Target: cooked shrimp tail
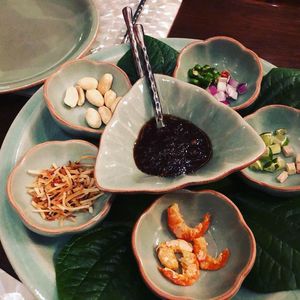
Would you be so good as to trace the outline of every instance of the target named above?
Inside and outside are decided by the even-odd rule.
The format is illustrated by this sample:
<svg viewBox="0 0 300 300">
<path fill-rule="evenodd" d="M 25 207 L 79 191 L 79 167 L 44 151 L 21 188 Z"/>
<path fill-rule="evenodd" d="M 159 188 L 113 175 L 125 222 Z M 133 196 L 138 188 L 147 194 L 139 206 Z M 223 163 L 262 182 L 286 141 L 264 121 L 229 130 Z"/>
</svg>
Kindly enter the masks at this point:
<svg viewBox="0 0 300 300">
<path fill-rule="evenodd" d="M 193 241 L 193 250 L 196 256 L 199 263 L 204 262 L 207 256 L 207 243 L 204 237 L 199 237 Z"/>
<path fill-rule="evenodd" d="M 208 255 L 204 261 L 200 263 L 200 269 L 205 270 L 218 270 L 224 267 L 228 261 L 230 254 L 230 252 L 228 248 L 225 248 L 218 256 L 217 258 L 214 258 Z"/>
<path fill-rule="evenodd" d="M 207 247 L 207 243 L 204 237 L 199 237 L 193 241 L 193 249 L 199 263 L 200 269 L 205 270 L 217 270 L 225 266 L 229 258 L 230 254 L 230 252 L 228 248 L 224 249 L 216 258 L 214 258 L 208 254 Z"/>
<path fill-rule="evenodd" d="M 199 264 L 196 257 L 194 253 L 183 250 L 181 252 L 182 256 L 180 259 L 180 263 L 182 271 L 182 273 L 178 273 L 175 271 L 169 268 L 163 267 L 165 268 L 159 267 L 158 268 L 163 275 L 164 276 L 169 280 L 174 283 L 178 285 L 184 286 L 188 286 L 191 285 L 197 281 L 200 275 Z"/>
<path fill-rule="evenodd" d="M 206 213 L 203 218 L 203 221 L 201 222 L 193 228 L 188 226 L 185 222 L 182 215 L 181 214 L 179 209 L 178 204 L 175 203 L 169 207 L 167 211 L 168 217 L 168 225 L 170 229 L 175 235 L 177 238 L 186 240 L 187 241 L 191 241 L 198 237 L 203 236 L 208 229 L 211 221 L 211 217 L 209 213 Z"/>
<path fill-rule="evenodd" d="M 165 242 L 159 244 L 156 250 L 158 257 L 159 260 L 163 266 L 172 270 L 176 270 L 179 268 L 179 264 L 176 255 L 176 253 L 180 253 L 184 250 L 185 251 L 192 252 L 193 248 L 191 244 L 183 240 L 177 239 L 178 240 L 173 240 Z"/>
</svg>

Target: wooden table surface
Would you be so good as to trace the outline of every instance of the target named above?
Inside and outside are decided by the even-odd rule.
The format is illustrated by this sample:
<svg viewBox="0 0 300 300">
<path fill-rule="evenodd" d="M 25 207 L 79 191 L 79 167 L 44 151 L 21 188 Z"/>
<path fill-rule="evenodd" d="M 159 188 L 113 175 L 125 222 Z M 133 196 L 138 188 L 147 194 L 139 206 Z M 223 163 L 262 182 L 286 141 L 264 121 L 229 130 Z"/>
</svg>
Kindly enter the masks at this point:
<svg viewBox="0 0 300 300">
<path fill-rule="evenodd" d="M 237 39 L 247 47 L 255 51 L 259 56 L 280 67 L 300 68 L 300 0 L 270 1 L 256 0 L 184 0 L 169 33 L 169 37 L 181 37 L 203 39 L 213 36 L 220 35 L 230 36 Z M 30 98 L 11 93 L 11 94 L 0 95 L 0 119 L 2 122 L 0 129 L 0 143 L 2 144 L 10 125 L 20 110 L 28 100 Z M 17 278 L 17 277 L 6 256 L 0 244 L 0 267 Z M 2 185 L 7 180 L 2 179 Z"/>
</svg>

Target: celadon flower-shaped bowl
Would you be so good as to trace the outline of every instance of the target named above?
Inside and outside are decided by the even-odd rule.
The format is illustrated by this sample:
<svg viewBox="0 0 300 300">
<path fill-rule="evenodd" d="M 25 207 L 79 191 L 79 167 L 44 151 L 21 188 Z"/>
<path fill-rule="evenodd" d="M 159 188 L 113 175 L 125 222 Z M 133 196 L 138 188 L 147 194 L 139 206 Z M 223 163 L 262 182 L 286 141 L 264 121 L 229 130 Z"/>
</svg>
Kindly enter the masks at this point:
<svg viewBox="0 0 300 300">
<path fill-rule="evenodd" d="M 132 235 L 132 246 L 140 271 L 145 282 L 155 294 L 164 299 L 184 300 L 209 299 L 229 299 L 236 294 L 245 278 L 250 271 L 254 263 L 256 255 L 256 244 L 253 234 L 245 222 L 242 215 L 232 201 L 223 195 L 215 191 L 209 190 L 205 190 L 198 192 L 193 192 L 185 190 L 181 190 L 176 192 L 164 195 L 153 203 L 140 217 L 135 226 Z M 177 238 L 169 230 L 167 222 L 167 209 L 172 203 L 177 203 L 185 221 L 190 226 L 194 226 L 199 223 L 205 213 L 210 213 L 212 218 L 211 224 L 208 230 L 204 236 L 208 244 L 208 253 L 212 256 L 217 256 L 223 249 L 228 248 L 230 252 L 230 256 L 226 265 L 222 268 L 216 271 L 208 271 L 200 270 L 200 277 L 193 285 L 183 287 L 172 283 L 163 276 L 158 269 L 160 263 L 156 255 L 155 249 L 162 242 L 169 241 Z"/>
<path fill-rule="evenodd" d="M 179 176 L 170 178 L 147 175 L 139 170 L 136 166 L 133 155 L 133 149 L 140 130 L 145 123 L 153 117 L 153 111 L 150 94 L 145 79 L 140 79 L 125 96 L 120 102 L 110 122 L 106 127 L 101 138 L 95 169 L 95 177 L 101 189 L 105 191 L 116 192 L 139 192 L 160 193 L 178 189 L 185 186 L 208 183 L 222 178 L 235 171 L 242 169 L 258 158 L 263 152 L 265 148 L 264 143 L 251 126 L 247 124 L 241 116 L 230 108 L 218 102 L 205 90 L 169 76 L 155 74 L 164 113 L 169 114 L 188 120 L 206 132 L 211 141 L 213 150 L 212 157 L 208 163 L 193 174 Z"/>
<path fill-rule="evenodd" d="M 177 59 L 177 64 L 173 76 L 188 83 L 188 70 L 192 68 L 198 63 L 202 66 L 207 64 L 216 68 L 219 72 L 226 70 L 230 72 L 234 79 L 241 83 L 247 83 L 248 89 L 246 93 L 239 95 L 237 100 L 230 101 L 230 107 L 237 111 L 245 108 L 252 104 L 255 101 L 259 94 L 263 73 L 262 66 L 258 56 L 252 51 L 233 38 L 222 36 L 216 36 L 203 41 L 199 41 L 193 42 L 182 49 Z"/>
<path fill-rule="evenodd" d="M 7 192 L 9 201 L 11 205 L 15 210 L 25 225 L 31 230 L 39 234 L 50 236 L 55 236 L 67 233 L 74 233 L 83 231 L 90 228 L 103 220 L 109 211 L 112 203 L 112 195 L 108 193 L 104 193 L 98 197 L 94 204 L 92 213 L 86 212 L 75 213 L 76 217 L 74 222 L 70 220 L 64 220 L 64 222 L 44 220 L 39 213 L 34 212 L 34 208 L 31 204 L 32 198 L 27 192 L 27 187 L 31 185 L 36 177 L 28 173 L 28 170 L 41 170 L 50 168 L 54 162 L 58 167 L 64 165 L 71 161 L 78 161 L 81 156 L 89 155 L 96 156 L 99 149 L 92 144 L 82 140 L 68 140 L 66 141 L 50 141 L 39 144 L 30 149 L 18 163 L 12 171 L 8 179 L 7 186 Z M 92 159 L 89 163 L 96 163 Z"/>
<path fill-rule="evenodd" d="M 92 105 L 86 99 L 83 106 L 76 106 L 75 108 L 71 108 L 64 104 L 64 99 L 67 88 L 75 86 L 78 81 L 84 77 L 92 77 L 98 80 L 106 73 L 109 73 L 113 75 L 113 81 L 111 89 L 116 92 L 117 96 L 124 96 L 131 87 L 131 84 L 129 79 L 125 72 L 114 64 L 106 62 L 98 62 L 85 59 L 80 59 L 67 62 L 58 68 L 58 70 L 49 77 L 46 81 L 43 88 L 45 102 L 53 118 L 61 128 L 70 134 L 81 138 L 86 137 L 99 138 L 105 127 L 103 121 L 100 128 L 96 129 L 89 127 L 85 119 L 85 115 L 87 108 L 91 107 L 97 109 L 99 108 Z"/>
<path fill-rule="evenodd" d="M 279 156 L 287 162 L 295 162 L 295 157 L 300 151 L 300 141 L 299 137 L 300 125 L 300 110 L 290 107 L 282 105 L 270 105 L 262 108 L 250 115 L 245 117 L 245 120 L 260 134 L 264 132 L 271 132 L 280 128 L 285 128 L 287 131 L 287 135 L 289 139 L 289 145 L 293 148 L 295 155 L 292 157 L 286 158 L 283 154 L 275 155 L 274 156 Z M 285 182 L 281 183 L 276 180 L 276 178 L 283 170 L 272 173 L 263 171 L 255 171 L 248 168 L 246 168 L 241 171 L 242 176 L 251 186 L 269 193 L 270 194 L 280 196 L 285 196 L 300 195 L 300 174 L 290 175 Z"/>
</svg>

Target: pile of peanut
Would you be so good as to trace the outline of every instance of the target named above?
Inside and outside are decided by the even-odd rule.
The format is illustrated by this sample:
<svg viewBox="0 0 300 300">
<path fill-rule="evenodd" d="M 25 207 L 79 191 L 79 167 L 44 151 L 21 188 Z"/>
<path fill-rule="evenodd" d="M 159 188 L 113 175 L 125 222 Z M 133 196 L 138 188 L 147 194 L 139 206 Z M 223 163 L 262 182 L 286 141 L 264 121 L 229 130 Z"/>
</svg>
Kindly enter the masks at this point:
<svg viewBox="0 0 300 300">
<path fill-rule="evenodd" d="M 64 103 L 68 106 L 72 108 L 77 106 L 81 106 L 85 103 L 85 99 L 91 104 L 98 108 L 88 108 L 85 115 L 85 120 L 89 126 L 96 129 L 100 127 L 102 123 L 107 124 L 110 120 L 115 109 L 121 98 L 122 97 L 117 97 L 116 93 L 111 89 L 113 81 L 113 75 L 109 73 L 106 73 L 98 80 L 92 77 L 83 77 L 77 82 L 75 86 L 72 86 L 67 89 L 64 99 Z"/>
</svg>

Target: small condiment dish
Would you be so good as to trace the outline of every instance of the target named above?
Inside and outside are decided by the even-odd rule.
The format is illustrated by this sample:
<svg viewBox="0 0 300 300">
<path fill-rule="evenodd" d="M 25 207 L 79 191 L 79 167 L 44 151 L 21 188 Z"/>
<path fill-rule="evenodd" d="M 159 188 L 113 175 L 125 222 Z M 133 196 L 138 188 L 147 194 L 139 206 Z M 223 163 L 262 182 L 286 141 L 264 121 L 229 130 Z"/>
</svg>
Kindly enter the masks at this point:
<svg viewBox="0 0 300 300">
<path fill-rule="evenodd" d="M 247 83 L 247 92 L 239 95 L 237 100 L 231 100 L 229 106 L 238 111 L 247 107 L 253 103 L 259 95 L 263 72 L 262 66 L 258 56 L 251 50 L 242 45 L 240 42 L 232 38 L 224 36 L 216 36 L 203 41 L 199 41 L 193 42 L 182 49 L 177 59 L 177 63 L 173 75 L 176 78 L 188 82 L 188 70 L 192 68 L 197 64 L 204 65 L 209 65 L 216 68 L 220 72 L 226 69 L 239 83 Z"/>
<path fill-rule="evenodd" d="M 86 99 L 83 106 L 78 106 L 71 108 L 64 103 L 64 99 L 68 88 L 76 85 L 79 80 L 86 77 L 92 77 L 98 80 L 105 74 L 109 73 L 113 75 L 113 81 L 111 89 L 116 92 L 117 96 L 123 97 L 131 87 L 131 84 L 125 72 L 115 65 L 107 62 L 100 62 L 84 59 L 80 59 L 67 62 L 57 69 L 58 70 L 45 81 L 43 92 L 45 102 L 52 116 L 60 127 L 72 135 L 79 137 L 88 137 L 99 138 L 100 135 L 105 127 L 104 122 L 99 129 L 89 127 L 85 119 L 86 110 L 91 107 L 97 109 L 99 108 L 89 103 Z"/>
<path fill-rule="evenodd" d="M 203 184 L 218 180 L 249 165 L 261 155 L 265 148 L 263 141 L 253 129 L 239 114 L 230 108 L 214 100 L 212 96 L 205 90 L 169 76 L 156 74 L 155 75 L 164 113 L 173 115 L 192 122 L 206 133 L 211 140 L 213 152 L 212 157 L 206 164 L 197 171 L 189 175 L 185 174 L 175 177 L 163 177 L 147 175 L 137 168 L 134 160 L 133 149 L 139 133 L 143 125 L 154 116 L 151 99 L 145 79 L 140 79 L 120 102 L 110 122 L 106 127 L 101 137 L 99 153 L 95 168 L 95 177 L 101 189 L 110 192 L 130 193 L 137 192 L 162 193 L 174 190 L 190 185 Z"/>
<path fill-rule="evenodd" d="M 132 246 L 140 271 L 145 282 L 152 291 L 161 298 L 179 300 L 187 299 L 191 300 L 202 299 L 230 299 L 237 293 L 243 281 L 250 271 L 254 263 L 256 255 L 256 244 L 253 234 L 245 222 L 241 213 L 232 201 L 222 194 L 218 192 L 210 190 L 206 190 L 195 192 L 185 190 L 181 190 L 163 196 L 154 202 L 140 217 L 136 223 L 132 235 Z M 167 220 L 167 208 L 174 203 L 177 203 L 185 221 L 190 226 L 195 226 L 203 217 L 206 212 L 210 213 L 212 218 L 211 224 L 204 236 L 208 244 L 208 253 L 213 256 L 218 255 L 223 249 L 228 248 L 230 252 L 230 256 L 226 265 L 221 269 L 214 271 L 208 271 L 200 270 L 200 277 L 192 286 L 181 286 L 173 284 L 168 280 L 159 272 L 158 267 L 160 263 L 157 257 L 155 249 L 160 243 L 176 239 L 176 237 L 169 231 Z"/>
<path fill-rule="evenodd" d="M 7 186 L 7 192 L 9 201 L 11 205 L 15 210 L 25 225 L 31 230 L 39 234 L 49 236 L 55 236 L 67 233 L 77 233 L 89 229 L 105 218 L 110 209 L 112 202 L 112 195 L 108 193 L 104 193 L 98 197 L 93 206 L 93 213 L 83 212 L 75 213 L 76 216 L 74 221 L 68 220 L 64 220 L 62 224 L 58 221 L 49 221 L 42 218 L 39 213 L 33 211 L 35 208 L 31 205 L 32 197 L 28 194 L 27 189 L 34 181 L 36 177 L 28 173 L 29 170 L 40 170 L 49 169 L 54 162 L 58 166 L 66 165 L 70 161 L 78 161 L 81 156 L 89 155 L 96 156 L 98 151 L 97 147 L 90 143 L 82 140 L 69 140 L 65 141 L 50 141 L 39 144 L 30 149 L 18 163 L 12 171 L 8 179 Z M 89 163 L 95 163 L 95 160 L 90 160 Z"/>
<path fill-rule="evenodd" d="M 299 138 L 300 122 L 300 110 L 290 107 L 282 105 L 269 105 L 258 110 L 254 113 L 245 117 L 245 120 L 256 130 L 258 134 L 275 131 L 276 129 L 283 128 L 287 130 L 287 135 L 289 140 L 289 144 L 293 148 L 295 155 L 292 157 L 285 158 L 283 154 L 275 155 L 281 157 L 287 162 L 295 162 L 295 157 L 300 151 L 300 142 Z M 276 180 L 276 177 L 284 170 L 272 172 L 250 170 L 250 168 L 246 168 L 241 171 L 241 174 L 247 183 L 256 188 L 266 192 L 272 195 L 281 196 L 285 196 L 300 195 L 300 174 L 290 175 L 285 182 L 281 183 Z"/>
</svg>

